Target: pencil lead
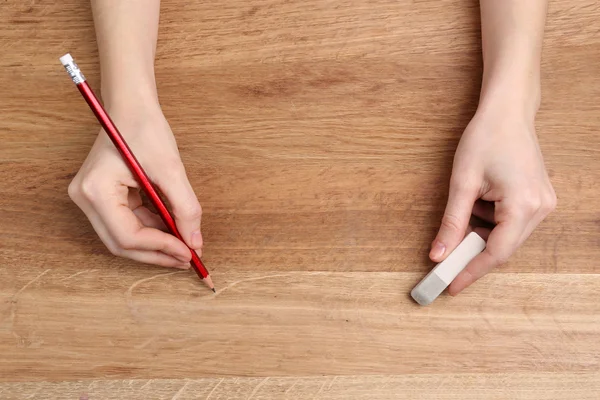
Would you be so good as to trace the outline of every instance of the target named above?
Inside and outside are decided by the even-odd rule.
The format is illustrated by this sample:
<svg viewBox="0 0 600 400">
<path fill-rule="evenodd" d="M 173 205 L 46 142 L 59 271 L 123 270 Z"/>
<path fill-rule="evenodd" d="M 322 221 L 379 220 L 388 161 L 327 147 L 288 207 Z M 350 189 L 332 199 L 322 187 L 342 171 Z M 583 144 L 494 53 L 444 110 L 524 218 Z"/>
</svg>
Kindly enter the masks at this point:
<svg viewBox="0 0 600 400">
<path fill-rule="evenodd" d="M 212 288 L 212 290 L 215 294 L 216 292 L 215 288 Z"/>
</svg>

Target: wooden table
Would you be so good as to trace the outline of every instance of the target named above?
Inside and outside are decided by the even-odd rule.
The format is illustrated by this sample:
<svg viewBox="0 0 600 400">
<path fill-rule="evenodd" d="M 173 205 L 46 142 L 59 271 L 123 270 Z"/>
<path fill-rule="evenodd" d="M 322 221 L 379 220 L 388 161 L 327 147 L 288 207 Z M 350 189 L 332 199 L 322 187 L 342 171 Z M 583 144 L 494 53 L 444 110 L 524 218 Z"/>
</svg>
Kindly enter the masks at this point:
<svg viewBox="0 0 600 400">
<path fill-rule="evenodd" d="M 67 197 L 67 186 L 85 158 L 99 127 L 60 65 L 57 57 L 70 50 L 95 88 L 100 86 L 92 17 L 86 1 L 7 1 L 0 8 L 0 399 L 508 399 L 598 399 L 600 395 L 600 160 L 599 5 L 595 0 L 551 1 L 543 64 L 543 101 L 537 124 L 540 140 L 560 205 L 503 269 L 496 271 L 454 299 L 444 295 L 428 308 L 415 305 L 407 293 L 432 266 L 426 257 L 444 208 L 453 151 L 476 106 L 481 75 L 478 2 L 450 0 L 397 1 L 163 1 L 156 74 L 164 111 L 175 133 L 192 183 L 204 208 L 205 261 L 219 290 L 212 296 L 191 271 L 177 272 L 114 258 L 102 245 L 84 216 Z"/>
</svg>

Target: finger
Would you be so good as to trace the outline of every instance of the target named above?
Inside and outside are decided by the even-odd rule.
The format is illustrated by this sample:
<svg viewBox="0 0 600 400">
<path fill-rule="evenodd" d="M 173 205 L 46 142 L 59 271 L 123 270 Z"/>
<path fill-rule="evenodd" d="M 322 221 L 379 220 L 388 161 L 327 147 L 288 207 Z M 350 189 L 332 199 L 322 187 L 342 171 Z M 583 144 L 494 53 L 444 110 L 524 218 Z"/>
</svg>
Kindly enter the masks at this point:
<svg viewBox="0 0 600 400">
<path fill-rule="evenodd" d="M 200 229 L 202 210 L 197 198 L 190 184 L 182 165 L 173 168 L 166 173 L 156 178 L 156 183 L 167 198 L 171 204 L 177 227 L 186 244 L 197 251 L 201 250 L 203 242 Z"/>
<path fill-rule="evenodd" d="M 133 205 L 141 204 L 141 198 L 137 192 L 122 184 L 115 185 L 104 181 L 91 179 L 92 184 L 83 185 L 79 184 L 70 189 L 70 195 L 87 216 L 101 240 L 114 255 L 126 256 L 136 249 L 136 247 L 151 251 L 157 251 L 176 260 L 167 262 L 165 258 L 159 255 L 157 262 L 161 265 L 171 266 L 188 264 L 191 257 L 191 253 L 185 244 L 169 234 L 150 228 L 145 228 L 129 207 L 129 202 Z"/>
<path fill-rule="evenodd" d="M 156 250 L 125 250 L 120 255 L 138 262 L 172 268 L 187 269 L 191 266 L 189 262 L 183 262 L 176 258 Z"/>
<path fill-rule="evenodd" d="M 521 237 L 519 246 L 525 242 L 529 238 L 533 232 L 537 227 L 548 215 L 552 210 L 544 207 L 540 207 L 536 213 L 531 217 L 527 226 L 523 232 Z"/>
<path fill-rule="evenodd" d="M 122 247 L 126 250 L 130 249 L 137 250 L 159 251 L 176 258 L 183 262 L 189 262 L 191 259 L 191 253 L 188 247 L 182 242 L 174 236 L 168 233 L 163 232 L 157 229 L 146 227 L 140 227 L 137 231 L 133 233 L 130 243 L 125 243 Z"/>
<path fill-rule="evenodd" d="M 505 263 L 512 254 L 518 247 L 520 243 L 520 239 L 526 226 L 526 219 L 516 216 L 511 219 L 500 223 L 493 229 L 489 235 L 485 250 L 474 258 L 467 266 L 454 280 L 449 287 L 448 291 L 452 295 L 456 295 L 493 269 L 493 268 Z"/>
<path fill-rule="evenodd" d="M 491 229 L 483 227 L 476 227 L 472 230 L 475 232 L 482 238 L 487 242 L 489 238 L 490 232 L 491 234 Z"/>
<path fill-rule="evenodd" d="M 102 241 L 113 254 L 141 262 L 151 264 L 167 267 L 186 269 L 190 267 L 189 261 L 183 258 L 175 257 L 157 250 L 123 250 L 117 242 L 113 238 L 100 216 L 94 212 L 90 212 L 87 216 L 98 235 Z"/>
<path fill-rule="evenodd" d="M 113 244 L 109 249 L 112 253 L 120 256 L 128 250 L 152 250 L 159 251 L 178 259 L 181 262 L 189 262 L 191 255 L 190 251 L 186 245 L 174 236 L 156 229 L 143 226 L 141 222 L 127 205 L 123 204 L 119 204 L 118 200 L 107 199 L 98 205 L 97 212 L 98 216 L 112 240 Z"/>
<path fill-rule="evenodd" d="M 439 262 L 452 252 L 457 245 L 461 242 L 465 235 L 469 222 L 474 203 L 477 197 L 477 191 L 474 187 L 472 188 L 460 185 L 455 185 L 451 184 L 448 201 L 442 221 L 440 229 L 435 239 L 432 244 L 432 248 L 430 252 L 430 257 L 432 261 Z"/>
<path fill-rule="evenodd" d="M 166 232 L 168 231 L 164 223 L 158 215 L 154 213 L 144 206 L 140 192 L 137 188 L 129 188 L 128 199 L 128 206 L 142 223 L 145 226 L 154 228 Z"/>
<path fill-rule="evenodd" d="M 540 192 L 537 197 L 530 197 L 528 205 L 530 210 L 536 210 L 532 214 L 527 225 L 521 237 L 520 244 L 524 243 L 543 220 L 556 208 L 557 200 L 554 190 L 548 181 L 547 187 Z"/>
<path fill-rule="evenodd" d="M 156 214 L 151 211 L 147 208 L 143 206 L 140 206 L 132 210 L 136 216 L 141 222 L 144 226 L 160 230 L 164 232 L 168 232 L 168 230 L 161 218 Z"/>
<path fill-rule="evenodd" d="M 492 203 L 481 200 L 477 200 L 474 204 L 472 211 L 472 214 L 484 221 L 493 224 L 495 223 L 494 214 L 495 209 L 494 208 L 494 204 Z"/>
<path fill-rule="evenodd" d="M 101 217 L 91 208 L 87 210 L 86 209 L 85 213 L 92 226 L 94 230 L 98 235 L 100 239 L 110 252 L 116 255 L 116 251 L 118 250 L 118 246 L 108 231 Z"/>
</svg>

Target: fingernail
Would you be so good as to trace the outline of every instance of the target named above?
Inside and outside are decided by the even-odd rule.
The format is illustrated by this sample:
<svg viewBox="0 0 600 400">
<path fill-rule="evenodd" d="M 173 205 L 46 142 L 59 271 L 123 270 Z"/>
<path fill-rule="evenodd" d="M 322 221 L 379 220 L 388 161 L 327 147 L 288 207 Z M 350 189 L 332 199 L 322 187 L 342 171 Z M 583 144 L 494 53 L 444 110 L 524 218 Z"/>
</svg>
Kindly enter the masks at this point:
<svg viewBox="0 0 600 400">
<path fill-rule="evenodd" d="M 201 247 L 202 245 L 202 240 L 200 230 L 197 230 L 192 233 L 191 240 L 192 248 L 196 249 Z"/>
<path fill-rule="evenodd" d="M 438 259 L 443 256 L 446 248 L 444 244 L 438 241 L 436 241 L 433 246 L 430 253 L 431 258 Z"/>
<path fill-rule="evenodd" d="M 190 264 L 191 263 L 187 262 L 183 264 L 181 264 L 175 267 L 177 268 L 186 270 L 190 268 Z"/>
</svg>

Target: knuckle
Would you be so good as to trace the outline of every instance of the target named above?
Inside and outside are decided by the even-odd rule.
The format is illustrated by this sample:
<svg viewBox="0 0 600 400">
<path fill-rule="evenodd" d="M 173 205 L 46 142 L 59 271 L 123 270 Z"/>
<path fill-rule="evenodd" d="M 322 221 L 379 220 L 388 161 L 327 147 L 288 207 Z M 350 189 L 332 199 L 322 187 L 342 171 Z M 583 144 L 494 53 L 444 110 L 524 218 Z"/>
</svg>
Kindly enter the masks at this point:
<svg viewBox="0 0 600 400">
<path fill-rule="evenodd" d="M 135 240 L 129 236 L 127 235 L 117 235 L 117 237 L 115 238 L 117 245 L 121 252 L 128 250 L 134 250 L 136 246 Z"/>
<path fill-rule="evenodd" d="M 490 255 L 495 265 L 498 266 L 502 265 L 507 263 L 510 257 L 510 254 L 506 252 L 491 252 L 490 250 Z"/>
<path fill-rule="evenodd" d="M 79 193 L 79 195 L 89 201 L 93 201 L 96 196 L 96 185 L 94 180 L 89 178 L 84 178 L 79 185 L 78 189 Z"/>
<path fill-rule="evenodd" d="M 183 209 L 181 213 L 182 217 L 186 219 L 197 219 L 201 218 L 202 214 L 202 209 L 200 205 L 196 200 L 189 205 L 184 208 Z"/>
<path fill-rule="evenodd" d="M 507 206 L 502 208 L 495 208 L 495 218 L 497 222 L 507 221 L 512 220 L 524 218 L 524 213 L 520 207 L 515 203 L 507 204 Z"/>
<path fill-rule="evenodd" d="M 80 196 L 80 187 L 77 181 L 73 180 L 69 185 L 67 191 L 69 196 L 72 201 L 76 202 L 79 200 Z"/>
<path fill-rule="evenodd" d="M 507 263 L 509 259 L 509 256 L 507 255 L 502 254 L 498 256 L 497 255 L 496 259 L 495 259 L 498 266 L 503 265 Z"/>
<path fill-rule="evenodd" d="M 185 169 L 180 159 L 174 158 L 169 158 L 162 163 L 162 167 L 163 169 L 169 177 L 179 177 L 180 175 L 185 173 Z"/>
<path fill-rule="evenodd" d="M 450 186 L 455 190 L 462 192 L 472 192 L 476 190 L 478 185 L 476 179 L 469 175 L 460 175 L 462 176 L 453 175 L 450 182 Z"/>
<path fill-rule="evenodd" d="M 456 216 L 452 214 L 445 214 L 442 220 L 442 227 L 448 230 L 450 230 L 456 232 L 460 232 L 461 228 L 461 224 L 459 218 Z"/>
<path fill-rule="evenodd" d="M 542 204 L 541 196 L 538 194 L 530 194 L 522 197 L 520 201 L 520 205 L 523 209 L 525 211 L 529 213 L 533 213 L 538 211 L 541 208 Z"/>
<path fill-rule="evenodd" d="M 112 254 L 115 256 L 119 257 L 123 256 L 124 252 L 124 249 L 123 249 L 118 246 L 114 244 L 108 244 L 107 247 L 111 254 Z"/>
<path fill-rule="evenodd" d="M 171 237 L 175 238 L 173 237 L 175 236 L 169 235 L 168 238 L 155 244 L 155 246 L 153 246 L 155 251 L 162 252 L 169 250 L 171 241 L 170 243 Z"/>
</svg>

